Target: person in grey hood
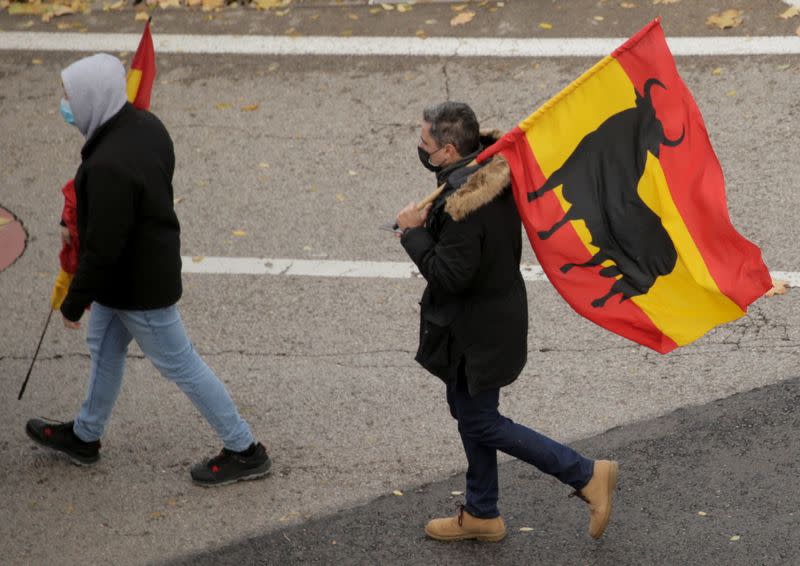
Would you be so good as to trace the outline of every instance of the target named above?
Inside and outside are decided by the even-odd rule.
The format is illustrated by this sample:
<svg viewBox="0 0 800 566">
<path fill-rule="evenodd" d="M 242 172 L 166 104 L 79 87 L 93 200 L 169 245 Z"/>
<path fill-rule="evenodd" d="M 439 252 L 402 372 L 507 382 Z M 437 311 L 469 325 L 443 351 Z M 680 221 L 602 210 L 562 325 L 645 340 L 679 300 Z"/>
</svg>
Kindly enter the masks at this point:
<svg viewBox="0 0 800 566">
<path fill-rule="evenodd" d="M 31 418 L 25 431 L 37 444 L 66 453 L 76 464 L 92 464 L 99 459 L 100 441 L 121 387 L 127 347 L 133 339 L 162 375 L 178 384 L 217 433 L 224 446 L 220 454 L 191 468 L 192 481 L 208 487 L 266 476 L 272 464 L 264 446 L 256 441 L 247 423 L 241 417 L 225 387 L 197 353 L 187 336 L 176 305 L 182 293 L 179 222 L 174 210 L 172 181 L 175 163 L 172 140 L 161 122 L 152 113 L 137 109 L 127 101 L 124 67 L 118 59 L 104 53 L 78 60 L 61 73 L 65 96 L 61 103 L 61 114 L 67 122 L 75 125 L 87 140 L 82 149 L 82 162 L 75 176 L 79 253 L 77 270 L 60 309 L 67 328 L 80 329 L 80 319 L 91 304 L 87 338 L 91 359 L 87 396 L 74 421 L 59 423 Z"/>
</svg>

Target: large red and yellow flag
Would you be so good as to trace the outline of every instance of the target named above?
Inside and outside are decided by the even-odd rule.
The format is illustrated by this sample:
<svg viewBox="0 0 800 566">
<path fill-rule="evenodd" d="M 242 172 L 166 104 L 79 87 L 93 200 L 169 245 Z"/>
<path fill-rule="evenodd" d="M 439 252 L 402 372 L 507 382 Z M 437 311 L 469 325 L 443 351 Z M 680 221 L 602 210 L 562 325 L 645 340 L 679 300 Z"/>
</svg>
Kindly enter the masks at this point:
<svg viewBox="0 0 800 566">
<path fill-rule="evenodd" d="M 771 279 L 758 248 L 736 232 L 729 219 L 722 171 L 693 97 L 680 78 L 659 22 L 655 20 L 540 108 L 478 157 L 480 163 L 499 152 L 509 161 L 516 202 L 531 244 L 545 273 L 562 296 L 579 314 L 618 334 L 663 353 L 693 341 L 716 326 L 743 316 L 748 305 L 771 287 Z"/>
<path fill-rule="evenodd" d="M 152 88 L 156 75 L 155 52 L 150 27 L 150 20 L 145 26 L 140 42 L 131 64 L 127 77 L 127 97 L 129 102 L 139 109 L 149 110 Z"/>
</svg>

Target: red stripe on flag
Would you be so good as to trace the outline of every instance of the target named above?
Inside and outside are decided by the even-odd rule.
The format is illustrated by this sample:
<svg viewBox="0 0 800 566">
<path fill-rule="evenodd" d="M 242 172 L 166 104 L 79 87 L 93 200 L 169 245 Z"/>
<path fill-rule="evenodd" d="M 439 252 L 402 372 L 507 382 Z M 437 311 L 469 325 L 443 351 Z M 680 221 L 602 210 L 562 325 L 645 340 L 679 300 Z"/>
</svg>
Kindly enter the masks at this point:
<svg viewBox="0 0 800 566">
<path fill-rule="evenodd" d="M 666 138 L 677 139 L 685 127 L 685 137 L 677 147 L 661 146 L 659 160 L 675 204 L 712 277 L 720 290 L 743 310 L 771 287 L 771 277 L 762 260 L 760 249 L 738 233 L 731 223 L 728 211 L 722 169 L 711 145 L 702 116 L 690 92 L 680 77 L 658 21 L 655 21 L 613 54 L 640 93 L 648 78 L 659 79 L 667 88 L 652 87 L 651 95 L 658 118 L 663 125 Z M 630 50 L 625 47 L 637 43 L 637 50 Z"/>
<path fill-rule="evenodd" d="M 559 268 L 569 261 L 588 261 L 591 255 L 572 226 L 565 226 L 543 243 L 536 232 L 550 227 L 552 219 L 563 216 L 564 211 L 557 197 L 551 192 L 531 203 L 527 199 L 527 192 L 532 191 L 543 185 L 546 179 L 539 166 L 522 130 L 517 126 L 495 144 L 478 156 L 478 161 L 483 162 L 496 153 L 501 153 L 510 165 L 516 204 L 529 239 L 541 266 L 556 289 L 575 311 L 599 325 L 624 337 L 662 353 L 667 353 L 678 346 L 674 341 L 662 333 L 642 311 L 630 300 L 619 302 L 615 300 L 610 301 L 602 308 L 591 307 L 591 302 L 608 291 L 613 279 L 598 277 L 599 267 L 571 270 L 568 275 L 562 273 Z"/>
</svg>

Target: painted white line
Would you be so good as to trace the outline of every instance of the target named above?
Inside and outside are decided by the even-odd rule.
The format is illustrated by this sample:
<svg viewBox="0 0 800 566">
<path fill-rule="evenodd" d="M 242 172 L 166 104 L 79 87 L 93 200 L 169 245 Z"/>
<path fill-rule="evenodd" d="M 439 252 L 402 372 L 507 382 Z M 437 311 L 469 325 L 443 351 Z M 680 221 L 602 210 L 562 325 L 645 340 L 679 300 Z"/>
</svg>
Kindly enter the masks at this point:
<svg viewBox="0 0 800 566">
<path fill-rule="evenodd" d="M 259 258 L 237 257 L 199 257 L 195 259 L 189 256 L 183 256 L 183 272 L 192 274 L 251 275 L 273 275 L 345 278 L 406 279 L 422 277 L 413 263 L 395 262 L 324 260 Z M 532 264 L 524 264 L 520 267 L 523 278 L 528 281 L 547 281 L 541 266 Z M 772 278 L 786 280 L 793 287 L 800 287 L 800 272 L 771 272 Z"/>
<path fill-rule="evenodd" d="M 610 53 L 624 42 L 624 38 L 461 38 L 377 37 L 344 37 L 310 36 L 302 37 L 235 35 L 198 35 L 154 34 L 156 52 L 163 53 L 260 55 L 394 56 L 473 57 L 567 57 L 584 56 L 601 57 Z M 139 34 L 65 33 L 31 32 L 0 32 L 0 51 L 46 51 L 113 52 L 134 50 L 140 38 Z M 674 37 L 667 40 L 674 55 L 686 56 L 709 55 L 739 55 L 800 54 L 800 37 L 793 36 L 757 37 Z"/>
</svg>

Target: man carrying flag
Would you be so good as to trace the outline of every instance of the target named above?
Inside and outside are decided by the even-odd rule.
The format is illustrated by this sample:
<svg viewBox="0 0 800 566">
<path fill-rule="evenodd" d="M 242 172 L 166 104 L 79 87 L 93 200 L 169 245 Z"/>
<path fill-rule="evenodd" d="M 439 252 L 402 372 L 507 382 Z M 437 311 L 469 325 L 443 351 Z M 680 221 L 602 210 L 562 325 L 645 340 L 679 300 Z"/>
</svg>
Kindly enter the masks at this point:
<svg viewBox="0 0 800 566">
<path fill-rule="evenodd" d="M 75 462 L 86 466 L 99 460 L 100 441 L 121 387 L 128 344 L 134 339 L 163 376 L 177 383 L 220 437 L 224 447 L 217 456 L 193 466 L 190 474 L 195 484 L 213 486 L 266 476 L 272 464 L 263 445 L 257 442 L 222 383 L 196 352 L 186 334 L 176 304 L 182 293 L 179 224 L 173 205 L 172 180 L 175 162 L 172 140 L 161 122 L 149 112 L 135 108 L 127 99 L 124 67 L 116 57 L 100 54 L 76 61 L 61 72 L 65 98 L 62 102 L 62 116 L 81 131 L 86 140 L 82 150 L 82 161 L 75 178 L 77 232 L 80 243 L 77 268 L 60 308 L 65 326 L 77 330 L 84 311 L 91 305 L 87 341 L 92 359 L 87 397 L 74 421 L 59 424 L 39 419 L 28 420 L 25 432 L 38 444 L 65 453 Z"/>
<path fill-rule="evenodd" d="M 470 539 L 497 541 L 505 537 L 506 528 L 497 506 L 499 489 L 496 451 L 500 450 L 533 465 L 573 488 L 590 505 L 589 535 L 599 539 L 609 522 L 618 469 L 617 462 L 587 459 L 574 450 L 503 416 L 498 410 L 500 389 L 516 380 L 526 363 L 528 315 L 525 286 L 520 271 L 521 227 L 512 192 L 508 166 L 502 157 L 473 166 L 473 159 L 497 138 L 480 136 L 478 122 L 472 110 L 466 104 L 446 102 L 424 110 L 418 151 L 423 166 L 436 173 L 438 184 L 446 186 L 441 194 L 421 212 L 413 202 L 397 215 L 397 226 L 402 232 L 401 243 L 428 283 L 421 301 L 420 345 L 415 360 L 446 383 L 446 395 L 452 416 L 456 419 L 468 462 L 465 503 L 457 516 L 429 521 L 425 531 L 432 538 L 444 541 Z"/>
</svg>

